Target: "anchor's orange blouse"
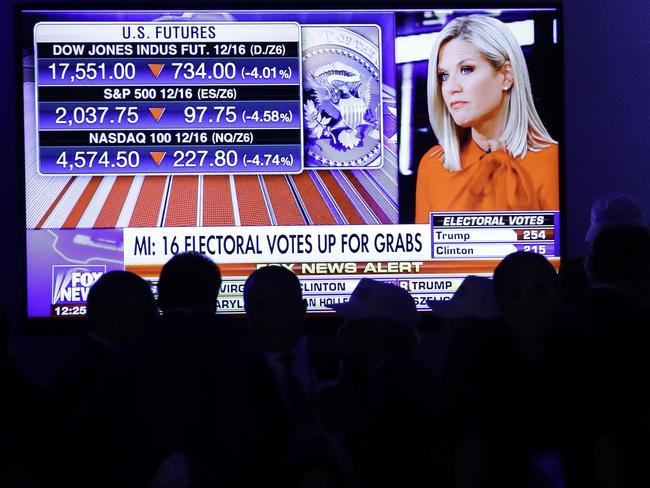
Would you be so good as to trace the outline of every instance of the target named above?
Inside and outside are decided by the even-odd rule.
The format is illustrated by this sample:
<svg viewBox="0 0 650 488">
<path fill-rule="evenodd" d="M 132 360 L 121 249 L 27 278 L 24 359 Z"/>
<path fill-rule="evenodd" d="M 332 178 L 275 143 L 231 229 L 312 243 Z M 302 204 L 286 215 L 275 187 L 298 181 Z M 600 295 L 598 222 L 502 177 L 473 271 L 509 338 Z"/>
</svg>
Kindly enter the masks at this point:
<svg viewBox="0 0 650 488">
<path fill-rule="evenodd" d="M 444 153 L 441 146 L 435 146 L 424 155 L 420 162 L 417 178 L 415 223 L 429 223 L 429 212 L 462 211 L 552 210 L 559 210 L 559 185 L 558 148 L 557 144 L 552 144 L 538 152 L 528 151 L 525 158 L 513 158 L 503 150 L 486 153 L 471 139 L 461 153 L 461 170 L 456 172 L 449 171 L 443 167 L 442 157 Z"/>
</svg>

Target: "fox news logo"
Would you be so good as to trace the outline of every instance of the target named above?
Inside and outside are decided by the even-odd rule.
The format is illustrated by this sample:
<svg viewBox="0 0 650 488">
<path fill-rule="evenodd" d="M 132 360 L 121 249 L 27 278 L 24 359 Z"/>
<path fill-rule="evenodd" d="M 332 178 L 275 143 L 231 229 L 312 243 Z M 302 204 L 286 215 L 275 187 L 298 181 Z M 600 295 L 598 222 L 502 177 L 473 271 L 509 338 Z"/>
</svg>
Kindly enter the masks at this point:
<svg viewBox="0 0 650 488">
<path fill-rule="evenodd" d="M 56 265 L 52 267 L 52 304 L 86 303 L 89 291 L 92 286 L 106 271 L 106 267 L 102 265 L 78 265 L 72 266 Z"/>
</svg>

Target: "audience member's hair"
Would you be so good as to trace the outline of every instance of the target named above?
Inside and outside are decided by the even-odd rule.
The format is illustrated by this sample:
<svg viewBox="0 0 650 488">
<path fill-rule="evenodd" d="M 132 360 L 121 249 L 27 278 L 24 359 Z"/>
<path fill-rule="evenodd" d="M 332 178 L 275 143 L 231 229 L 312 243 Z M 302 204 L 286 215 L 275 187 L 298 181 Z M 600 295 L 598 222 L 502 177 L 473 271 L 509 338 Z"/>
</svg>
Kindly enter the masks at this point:
<svg viewBox="0 0 650 488">
<path fill-rule="evenodd" d="M 176 255 L 163 266 L 158 283 L 158 304 L 161 310 L 165 311 L 173 308 L 208 309 L 214 311 L 222 279 L 217 265 L 206 256 L 195 252 L 189 252 Z"/>
<path fill-rule="evenodd" d="M 591 253 L 588 259 L 588 269 L 592 283 L 598 284 L 611 284 L 621 286 L 629 289 L 641 287 L 647 292 L 650 280 L 650 233 L 647 228 L 636 226 L 610 226 L 600 231 L 594 241 Z"/>
<path fill-rule="evenodd" d="M 281 297 L 283 302 L 293 302 L 298 303 L 302 302 L 302 291 L 299 279 L 295 274 L 286 268 L 281 266 L 266 266 L 256 270 L 250 275 L 245 284 L 244 291 L 244 297 L 245 307 L 247 310 L 262 307 L 274 307 L 279 305 L 276 300 Z"/>
<path fill-rule="evenodd" d="M 259 269 L 252 273 L 247 280 L 244 287 L 244 304 L 249 325 L 262 349 L 274 351 L 288 351 L 294 348 L 304 333 L 304 318 L 306 309 L 299 280 L 293 272 L 283 267 L 277 266 L 268 266 Z"/>
<path fill-rule="evenodd" d="M 517 290 L 526 279 L 531 270 L 536 270 L 543 274 L 548 274 L 549 280 L 553 281 L 557 279 L 555 270 L 548 260 L 544 256 L 540 254 L 529 252 L 515 252 L 505 257 L 496 268 L 493 277 L 494 287 L 497 303 L 502 311 L 512 297 L 517 296 Z"/>
<path fill-rule="evenodd" d="M 101 276 L 89 291 L 87 303 L 87 316 L 91 329 L 108 339 L 118 339 L 136 332 L 135 329 L 146 325 L 154 319 L 156 314 L 156 304 L 150 285 L 142 278 L 132 273 L 124 271 L 112 271 Z"/>
<path fill-rule="evenodd" d="M 614 193 L 599 197 L 592 203 L 590 225 L 584 240 L 589 246 L 593 246 L 593 242 L 600 231 L 605 228 L 613 226 L 637 226 L 641 227 L 645 226 L 645 218 L 641 209 L 636 199 L 631 195 L 623 193 Z"/>
</svg>

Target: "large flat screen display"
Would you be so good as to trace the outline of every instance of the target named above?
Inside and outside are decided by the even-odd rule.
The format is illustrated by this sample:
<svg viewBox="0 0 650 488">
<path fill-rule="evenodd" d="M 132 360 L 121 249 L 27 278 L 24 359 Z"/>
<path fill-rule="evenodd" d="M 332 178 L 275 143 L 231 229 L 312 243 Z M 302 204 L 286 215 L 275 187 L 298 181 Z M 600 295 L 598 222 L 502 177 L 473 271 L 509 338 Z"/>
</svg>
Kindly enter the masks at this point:
<svg viewBox="0 0 650 488">
<path fill-rule="evenodd" d="M 27 315 L 32 318 L 84 314 L 88 290 L 101 274 L 114 270 L 129 270 L 156 284 L 162 265 L 178 252 L 197 251 L 217 262 L 224 278 L 218 304 L 220 313 L 243 312 L 243 283 L 254 269 L 269 264 L 288 267 L 299 276 L 310 312 L 325 312 L 329 305 L 346 300 L 362 276 L 390 282 L 409 290 L 422 311 L 430 300 L 448 300 L 467 274 L 490 276 L 501 257 L 518 250 L 542 253 L 558 266 L 560 254 L 560 212 L 559 158 L 562 133 L 562 72 L 557 8 L 495 9 L 488 5 L 482 10 L 208 11 L 119 11 L 23 10 L 20 15 L 25 171 Z"/>
</svg>

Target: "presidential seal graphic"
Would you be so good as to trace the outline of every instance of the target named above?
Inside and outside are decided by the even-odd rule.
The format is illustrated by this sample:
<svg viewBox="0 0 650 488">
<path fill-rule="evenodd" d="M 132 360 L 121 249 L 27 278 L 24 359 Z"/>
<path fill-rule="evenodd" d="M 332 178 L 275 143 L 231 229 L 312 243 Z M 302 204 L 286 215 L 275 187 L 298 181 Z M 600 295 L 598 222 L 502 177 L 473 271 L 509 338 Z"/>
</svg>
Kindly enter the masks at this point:
<svg viewBox="0 0 650 488">
<path fill-rule="evenodd" d="M 375 26 L 350 26 L 345 28 L 339 27 L 303 27 L 303 107 L 305 138 L 305 166 L 314 169 L 341 168 L 381 168 L 381 88 L 379 44 L 379 28 Z"/>
</svg>

